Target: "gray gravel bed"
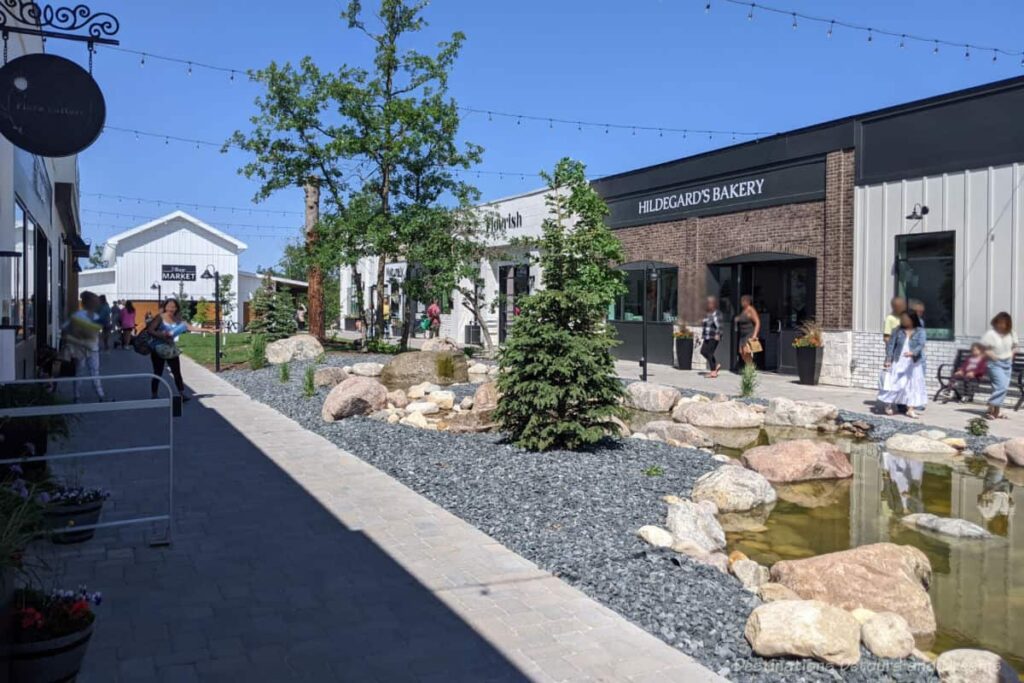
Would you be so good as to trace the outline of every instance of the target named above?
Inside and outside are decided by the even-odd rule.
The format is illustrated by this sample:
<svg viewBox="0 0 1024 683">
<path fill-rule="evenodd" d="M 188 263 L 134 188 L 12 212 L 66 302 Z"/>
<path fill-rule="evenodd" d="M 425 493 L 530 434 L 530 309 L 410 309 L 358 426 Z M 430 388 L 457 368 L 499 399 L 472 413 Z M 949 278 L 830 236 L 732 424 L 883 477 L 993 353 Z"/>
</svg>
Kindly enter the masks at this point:
<svg viewBox="0 0 1024 683">
<path fill-rule="evenodd" d="M 696 478 L 718 466 L 706 453 L 631 439 L 609 440 L 591 451 L 533 454 L 504 442 L 498 434 L 462 435 L 426 431 L 358 417 L 331 424 L 322 422 L 319 411 L 327 389 L 308 399 L 300 396 L 305 363 L 291 363 L 291 381 L 280 384 L 276 369 L 226 371 L 222 376 L 256 400 L 265 403 L 393 477 L 535 563 L 573 585 L 711 669 L 734 681 L 937 681 L 932 668 L 878 660 L 864 650 L 860 667 L 838 671 L 807 661 L 764 660 L 753 654 L 743 635 L 744 622 L 759 600 L 742 589 L 736 580 L 678 554 L 651 549 L 634 535 L 643 524 L 664 524 L 664 494 L 688 496 Z M 328 356 L 329 364 L 344 365 L 371 359 L 365 355 Z M 452 387 L 460 397 L 476 390 L 471 384 Z M 663 469 L 661 477 L 644 474 L 651 466 Z"/>
</svg>

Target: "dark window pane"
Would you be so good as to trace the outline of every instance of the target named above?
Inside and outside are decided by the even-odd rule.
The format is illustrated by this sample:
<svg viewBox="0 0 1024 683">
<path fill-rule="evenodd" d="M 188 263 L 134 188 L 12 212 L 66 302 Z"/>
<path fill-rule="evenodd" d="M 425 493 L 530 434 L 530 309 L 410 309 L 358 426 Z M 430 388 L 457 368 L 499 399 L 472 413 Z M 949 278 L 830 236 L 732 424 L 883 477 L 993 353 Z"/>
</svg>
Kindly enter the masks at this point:
<svg viewBox="0 0 1024 683">
<path fill-rule="evenodd" d="M 656 312 L 651 310 L 656 320 L 660 322 L 676 322 L 678 313 L 678 271 L 674 268 L 667 268 L 658 270 L 658 303 Z"/>
<path fill-rule="evenodd" d="M 896 240 L 897 262 L 897 294 L 909 300 L 914 299 L 924 303 L 924 323 L 930 339 L 952 339 L 954 335 L 955 246 L 955 232 L 941 232 L 916 235 L 897 236 Z"/>
</svg>

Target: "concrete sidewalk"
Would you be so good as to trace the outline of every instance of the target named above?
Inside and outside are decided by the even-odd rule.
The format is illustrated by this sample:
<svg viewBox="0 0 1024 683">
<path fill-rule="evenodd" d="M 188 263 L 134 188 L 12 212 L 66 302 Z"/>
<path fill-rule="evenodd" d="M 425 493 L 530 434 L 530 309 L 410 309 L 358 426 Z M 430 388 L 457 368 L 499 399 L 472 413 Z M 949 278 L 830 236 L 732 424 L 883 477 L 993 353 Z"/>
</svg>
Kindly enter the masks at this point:
<svg viewBox="0 0 1024 683">
<path fill-rule="evenodd" d="M 140 531 L 102 532 L 85 544 L 63 548 L 51 547 L 65 585 L 85 584 L 106 594 L 80 681 L 435 681 L 715 681 L 721 679 L 684 655 L 379 471 L 267 407 L 253 401 L 206 370 L 183 357 L 185 380 L 198 395 L 175 421 L 176 537 L 171 548 L 147 547 Z M 89 462 L 85 479 L 113 490 L 105 519 L 158 506 L 167 463 L 153 458 L 118 463 L 113 459 Z M 104 374 L 141 371 L 148 361 L 127 351 L 103 354 Z M 112 425 L 81 424 L 71 448 L 108 439 Z M 122 401 L 149 392 L 144 383 L 130 388 L 107 386 L 107 393 Z M 134 429 L 159 434 L 156 415 L 151 425 L 132 415 Z M 114 433 L 126 436 L 131 426 L 114 427 Z"/>
<path fill-rule="evenodd" d="M 869 390 L 822 385 L 812 386 L 800 384 L 794 376 L 762 372 L 757 396 L 764 398 L 782 396 L 797 400 L 815 400 L 824 401 L 853 412 L 870 413 L 875 405 L 875 393 Z M 703 369 L 686 371 L 678 370 L 669 365 L 648 365 L 648 382 L 707 392 L 737 395 L 740 389 L 740 376 L 723 370 L 717 379 L 709 379 Z M 985 411 L 984 396 L 980 396 L 973 405 L 952 402 L 947 404 L 930 402 L 917 422 L 946 429 L 964 430 L 969 419 L 983 415 Z M 990 422 L 991 434 L 1004 438 L 1024 436 L 1024 409 L 1017 413 L 1011 409 L 1017 398 L 1011 397 L 1003 412 L 1009 419 Z M 640 371 L 637 363 L 632 361 L 618 361 L 615 368 L 619 376 L 628 379 L 639 379 Z"/>
</svg>

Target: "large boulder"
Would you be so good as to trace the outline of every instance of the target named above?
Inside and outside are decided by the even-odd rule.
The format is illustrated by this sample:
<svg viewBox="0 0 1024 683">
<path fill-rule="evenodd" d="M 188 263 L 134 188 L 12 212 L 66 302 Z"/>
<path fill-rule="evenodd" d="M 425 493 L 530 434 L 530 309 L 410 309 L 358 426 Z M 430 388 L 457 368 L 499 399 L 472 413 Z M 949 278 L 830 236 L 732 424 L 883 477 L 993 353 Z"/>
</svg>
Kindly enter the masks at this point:
<svg viewBox="0 0 1024 683">
<path fill-rule="evenodd" d="M 346 380 L 349 376 L 348 368 L 335 366 L 325 366 L 316 368 L 314 372 L 314 386 L 318 388 L 323 387 L 333 387 Z"/>
<path fill-rule="evenodd" d="M 903 659 L 909 657 L 915 648 L 915 641 L 909 626 L 903 617 L 890 611 L 869 616 L 861 625 L 861 638 L 868 650 L 877 657 L 896 659 Z"/>
<path fill-rule="evenodd" d="M 757 595 L 765 603 L 783 600 L 800 600 L 800 597 L 792 590 L 781 584 L 772 582 L 762 583 L 758 588 Z"/>
<path fill-rule="evenodd" d="M 1018 683 L 1019 679 L 1011 665 L 995 653 L 974 649 L 957 649 L 941 653 L 935 663 L 936 670 L 942 683 Z"/>
<path fill-rule="evenodd" d="M 648 436 L 655 435 L 665 442 L 671 439 L 695 448 L 710 447 L 715 443 L 701 430 L 691 425 L 678 423 L 666 420 L 651 421 L 642 427 L 642 432 Z"/>
<path fill-rule="evenodd" d="M 468 369 L 467 360 L 464 354 L 450 351 L 412 351 L 396 355 L 385 365 L 381 374 L 382 381 L 389 386 L 405 389 L 420 383 L 429 382 L 443 386 L 468 382 Z"/>
<path fill-rule="evenodd" d="M 752 593 L 757 593 L 760 586 L 769 582 L 769 570 L 765 567 L 750 559 L 742 559 L 730 563 L 729 567 L 730 571 L 741 583 L 744 589 Z"/>
<path fill-rule="evenodd" d="M 789 426 L 813 429 L 821 426 L 834 424 L 838 416 L 838 409 L 833 405 L 827 403 L 815 401 L 796 401 L 782 397 L 771 398 L 764 419 L 766 425 L 781 426 Z"/>
<path fill-rule="evenodd" d="M 688 402 L 679 404 L 672 412 L 672 417 L 675 421 L 694 425 L 700 427 L 736 428 L 744 428 L 761 427 L 764 423 L 764 412 L 758 407 L 736 401 L 725 401 L 697 402 Z"/>
<path fill-rule="evenodd" d="M 267 362 L 274 365 L 286 363 L 293 361 L 307 361 L 314 360 L 324 354 L 324 348 L 316 338 L 308 334 L 300 334 L 278 340 L 267 344 L 265 354 Z"/>
<path fill-rule="evenodd" d="M 362 377 L 379 377 L 381 374 L 384 366 L 380 363 L 372 362 L 360 362 L 353 364 L 350 368 L 351 374 Z"/>
<path fill-rule="evenodd" d="M 822 602 L 813 600 L 781 600 L 759 605 L 750 615 L 745 626 L 744 634 L 754 651 L 762 657 L 799 657 L 812 658 L 837 666 L 851 666 L 858 663 L 860 658 L 860 624 L 846 611 Z"/>
<path fill-rule="evenodd" d="M 388 393 L 386 388 L 379 382 L 372 378 L 360 377 L 350 377 L 333 388 L 326 398 L 322 407 L 322 419 L 327 422 L 332 422 L 356 415 L 367 415 L 382 410 L 386 407 Z"/>
<path fill-rule="evenodd" d="M 492 411 L 496 408 L 501 395 L 495 382 L 487 382 L 478 386 L 473 397 L 473 410 L 482 411 Z"/>
<path fill-rule="evenodd" d="M 1024 437 L 1018 437 L 1009 440 L 993 444 L 985 448 L 983 452 L 985 456 L 992 458 L 998 461 L 1024 467 Z"/>
<path fill-rule="evenodd" d="M 921 434 L 912 434 L 898 433 L 888 438 L 885 443 L 886 448 L 891 451 L 896 451 L 904 453 L 949 456 L 957 454 L 957 449 L 937 439 L 933 439 Z"/>
<path fill-rule="evenodd" d="M 626 395 L 627 405 L 638 410 L 650 412 L 669 412 L 681 397 L 680 391 L 672 387 L 644 382 L 634 382 L 626 387 Z"/>
<path fill-rule="evenodd" d="M 931 568 L 928 558 L 917 548 L 889 543 L 876 543 L 848 550 L 821 555 L 805 559 L 780 561 L 771 567 L 771 581 L 785 585 L 803 598 L 818 600 L 849 610 L 865 608 L 878 612 L 894 612 L 905 618 L 915 636 L 927 637 L 934 633 L 937 624 L 927 589 L 931 579 Z"/>
<path fill-rule="evenodd" d="M 405 408 L 409 404 L 409 400 L 405 392 L 399 389 L 397 389 L 388 393 L 388 402 L 396 408 L 401 409 Z"/>
<path fill-rule="evenodd" d="M 757 445 L 760 443 L 762 428 L 719 428 L 705 427 L 701 430 L 719 447 L 738 451 L 742 451 Z"/>
<path fill-rule="evenodd" d="M 927 531 L 937 534 L 958 538 L 979 539 L 991 538 L 992 534 L 978 525 L 963 519 L 955 518 L 940 517 L 929 513 L 913 513 L 900 518 L 903 524 L 909 527 Z"/>
<path fill-rule="evenodd" d="M 425 397 L 426 401 L 436 404 L 441 410 L 451 410 L 454 408 L 455 400 L 455 394 L 450 391 L 443 391 L 438 391 L 432 392 Z"/>
<path fill-rule="evenodd" d="M 725 548 L 726 540 L 724 531 L 716 519 L 717 508 L 711 503 L 698 503 L 673 497 L 667 497 L 669 505 L 665 524 L 674 537 L 673 549 L 683 553 L 697 555 L 716 552 Z"/>
<path fill-rule="evenodd" d="M 847 456 L 835 445 L 824 442 L 803 439 L 752 448 L 743 453 L 741 459 L 744 465 L 758 472 L 771 482 L 790 482 L 823 479 L 845 479 L 853 476 L 853 469 Z"/>
<path fill-rule="evenodd" d="M 459 345 L 455 340 L 445 337 L 440 337 L 429 339 L 424 342 L 421 347 L 421 351 L 434 351 L 461 352 Z"/>
<path fill-rule="evenodd" d="M 777 496 L 780 500 L 809 509 L 829 507 L 845 501 L 848 508 L 848 500 L 853 482 L 852 478 L 842 479 L 814 480 L 790 483 L 778 483 L 774 485 Z"/>
<path fill-rule="evenodd" d="M 477 433 L 490 431 L 495 429 L 497 425 L 493 417 L 494 410 L 479 410 L 473 409 L 447 415 L 442 425 L 443 430 L 454 433 Z"/>
<path fill-rule="evenodd" d="M 755 471 L 730 465 L 723 466 L 698 478 L 693 488 L 691 496 L 694 501 L 709 500 L 715 504 L 720 512 L 746 511 L 756 507 L 774 504 L 777 498 L 776 493 L 769 481 Z"/>
</svg>

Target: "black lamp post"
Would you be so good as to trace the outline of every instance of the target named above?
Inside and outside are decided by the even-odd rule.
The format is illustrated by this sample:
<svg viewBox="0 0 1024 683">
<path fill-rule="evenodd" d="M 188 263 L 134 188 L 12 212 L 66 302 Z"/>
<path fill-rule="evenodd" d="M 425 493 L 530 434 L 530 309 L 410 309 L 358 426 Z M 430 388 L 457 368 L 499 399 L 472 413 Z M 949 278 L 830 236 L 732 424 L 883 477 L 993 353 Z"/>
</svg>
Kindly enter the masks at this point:
<svg viewBox="0 0 1024 683">
<path fill-rule="evenodd" d="M 158 282 L 154 282 L 149 289 L 157 291 L 158 299 L 158 304 L 162 303 L 162 286 Z"/>
<path fill-rule="evenodd" d="M 220 332 L 221 323 L 220 316 L 221 307 L 220 304 L 220 278 L 219 273 L 213 265 L 208 265 L 206 269 L 201 276 L 202 279 L 214 279 L 214 296 L 215 318 L 214 322 L 215 328 L 215 371 L 219 374 L 221 367 L 221 355 Z"/>
<path fill-rule="evenodd" d="M 642 356 L 640 360 L 641 372 L 640 380 L 647 383 L 648 375 L 647 369 L 648 361 L 648 289 L 650 285 L 657 282 L 657 270 L 651 262 L 644 263 L 644 275 L 643 282 L 644 284 L 642 302 Z"/>
</svg>

